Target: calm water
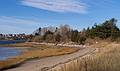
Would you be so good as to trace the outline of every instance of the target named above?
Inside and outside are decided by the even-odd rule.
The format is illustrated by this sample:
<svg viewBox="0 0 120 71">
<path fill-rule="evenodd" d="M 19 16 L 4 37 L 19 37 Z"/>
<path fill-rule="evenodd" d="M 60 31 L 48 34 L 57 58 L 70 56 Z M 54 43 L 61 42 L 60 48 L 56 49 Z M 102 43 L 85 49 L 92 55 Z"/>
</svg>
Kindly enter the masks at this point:
<svg viewBox="0 0 120 71">
<path fill-rule="evenodd" d="M 4 47 L 0 47 L 0 60 L 4 60 L 17 55 L 21 54 L 22 50 L 16 48 Z"/>
<path fill-rule="evenodd" d="M 0 47 L 0 60 L 4 60 L 9 58 L 12 57 L 16 56 L 22 53 L 22 50 L 16 48 L 4 47 Z M 26 41 L 20 40 L 8 40 L 10 41 L 6 40 L 0 40 L 0 45 L 3 44 L 12 44 L 24 42 Z"/>
<path fill-rule="evenodd" d="M 18 43 L 25 42 L 25 40 L 0 40 L 0 44 L 13 44 Z"/>
</svg>

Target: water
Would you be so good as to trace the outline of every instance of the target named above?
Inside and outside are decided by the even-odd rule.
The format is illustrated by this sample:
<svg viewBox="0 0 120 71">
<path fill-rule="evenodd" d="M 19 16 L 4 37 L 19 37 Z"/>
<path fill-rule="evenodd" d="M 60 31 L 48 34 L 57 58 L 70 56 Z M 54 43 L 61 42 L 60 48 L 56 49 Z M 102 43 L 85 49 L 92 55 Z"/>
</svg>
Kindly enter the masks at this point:
<svg viewBox="0 0 120 71">
<path fill-rule="evenodd" d="M 0 47 L 0 60 L 6 60 L 7 59 L 18 55 L 21 54 L 22 50 L 21 50 L 17 48 L 4 47 Z M 20 40 L 0 40 L 0 45 L 3 44 L 12 44 L 24 42 L 26 41 Z"/>
<path fill-rule="evenodd" d="M 0 44 L 13 44 L 18 43 L 25 42 L 25 40 L 0 40 Z"/>
<path fill-rule="evenodd" d="M 0 47 L 0 60 L 6 60 L 7 59 L 18 55 L 21 54 L 22 51 L 20 49 L 16 48 L 4 47 Z"/>
</svg>

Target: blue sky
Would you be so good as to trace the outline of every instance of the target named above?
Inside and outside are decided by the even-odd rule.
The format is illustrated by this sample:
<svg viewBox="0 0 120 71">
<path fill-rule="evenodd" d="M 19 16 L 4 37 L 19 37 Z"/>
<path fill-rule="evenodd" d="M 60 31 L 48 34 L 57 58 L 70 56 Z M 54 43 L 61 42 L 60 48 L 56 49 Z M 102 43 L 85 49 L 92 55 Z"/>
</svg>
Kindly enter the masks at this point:
<svg viewBox="0 0 120 71">
<path fill-rule="evenodd" d="M 117 25 L 120 27 L 120 4 L 120 0 L 0 0 L 0 33 L 25 33 L 29 34 L 33 32 L 33 31 L 39 27 L 54 26 L 58 26 L 62 24 L 66 24 L 70 25 L 73 29 L 77 29 L 80 30 L 84 28 L 90 27 L 94 25 L 94 23 L 101 23 L 108 19 L 115 17 L 118 21 Z"/>
</svg>

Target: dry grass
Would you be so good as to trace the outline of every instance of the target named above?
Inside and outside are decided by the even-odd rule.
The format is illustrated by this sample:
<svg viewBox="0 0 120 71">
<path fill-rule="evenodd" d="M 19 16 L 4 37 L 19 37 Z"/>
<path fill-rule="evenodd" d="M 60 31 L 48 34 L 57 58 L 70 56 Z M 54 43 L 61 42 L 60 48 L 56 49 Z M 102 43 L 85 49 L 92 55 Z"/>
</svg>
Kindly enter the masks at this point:
<svg viewBox="0 0 120 71">
<path fill-rule="evenodd" d="M 105 43 L 100 43 L 104 45 L 100 45 L 105 47 L 104 48 L 100 48 L 100 51 L 92 55 L 88 56 L 75 60 L 74 60 L 63 65 L 58 67 L 53 68 L 52 71 L 120 71 L 120 60 L 119 62 L 120 58 L 120 44 L 116 44 L 114 43 L 108 44 L 107 42 Z"/>
<path fill-rule="evenodd" d="M 31 47 L 35 45 L 34 43 L 26 42 L 25 43 L 21 43 L 13 44 L 8 44 L 0 45 L 0 46 L 11 47 Z"/>
<path fill-rule="evenodd" d="M 67 47 L 63 48 L 65 47 L 61 48 L 56 48 L 58 47 L 54 48 L 50 47 L 51 46 L 43 45 L 37 45 L 36 47 L 41 49 L 34 50 L 30 50 L 25 52 L 21 55 L 15 57 L 7 60 L 5 61 L 0 61 L 0 69 L 4 69 L 14 67 L 26 61 L 27 60 L 36 58 L 40 58 L 54 56 L 68 54 L 75 52 L 79 50 L 78 48 L 69 48 Z M 34 46 L 35 48 L 35 45 Z"/>
</svg>

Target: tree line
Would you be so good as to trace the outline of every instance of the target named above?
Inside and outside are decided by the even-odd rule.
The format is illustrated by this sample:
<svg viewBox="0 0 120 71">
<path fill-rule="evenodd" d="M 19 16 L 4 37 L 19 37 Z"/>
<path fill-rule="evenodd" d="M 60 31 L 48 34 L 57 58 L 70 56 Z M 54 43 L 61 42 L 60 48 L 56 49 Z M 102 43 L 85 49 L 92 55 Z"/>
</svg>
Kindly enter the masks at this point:
<svg viewBox="0 0 120 71">
<path fill-rule="evenodd" d="M 62 25 L 59 27 L 53 27 L 49 26 L 51 27 L 47 27 L 41 28 L 41 27 L 39 28 L 35 31 L 34 31 L 33 35 L 34 33 L 34 38 L 33 36 L 32 41 L 41 42 L 46 42 L 57 43 L 66 42 L 64 43 L 68 42 L 72 42 L 80 44 L 84 44 L 86 40 L 86 39 L 90 38 L 93 39 L 97 37 L 98 38 L 102 39 L 106 39 L 110 38 L 111 40 L 115 40 L 119 38 L 120 38 L 120 30 L 117 26 L 117 24 L 116 26 L 117 20 L 115 18 L 111 18 L 113 19 L 107 20 L 104 22 L 100 24 L 96 24 L 90 28 L 89 27 L 86 29 L 81 30 L 83 31 L 78 31 L 77 29 L 75 30 L 69 27 L 71 26 L 67 25 Z"/>
<path fill-rule="evenodd" d="M 93 38 L 97 37 L 102 39 L 106 39 L 110 38 L 111 40 L 115 40 L 119 38 L 120 36 L 120 30 L 117 26 L 116 23 L 117 25 L 117 20 L 115 18 L 111 18 L 113 19 L 107 20 L 101 24 L 97 24 L 99 25 L 95 24 L 91 29 L 88 27 L 85 32 L 86 33 L 86 37 Z"/>
</svg>

